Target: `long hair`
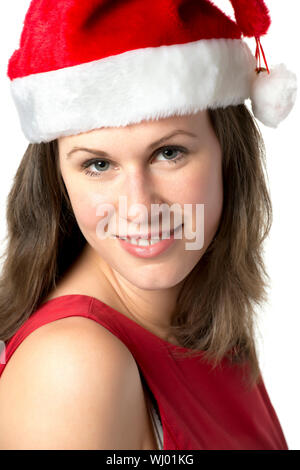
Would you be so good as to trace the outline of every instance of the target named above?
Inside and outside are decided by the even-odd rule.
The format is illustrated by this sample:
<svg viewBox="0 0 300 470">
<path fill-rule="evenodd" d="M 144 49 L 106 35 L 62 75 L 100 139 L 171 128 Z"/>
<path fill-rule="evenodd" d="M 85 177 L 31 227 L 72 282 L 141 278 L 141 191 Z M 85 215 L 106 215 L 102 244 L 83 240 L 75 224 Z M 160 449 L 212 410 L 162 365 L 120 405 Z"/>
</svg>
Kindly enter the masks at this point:
<svg viewBox="0 0 300 470">
<path fill-rule="evenodd" d="M 265 147 L 260 131 L 252 115 L 245 104 L 207 111 L 222 150 L 223 208 L 218 229 L 213 240 L 198 263 L 185 279 L 177 300 L 169 331 L 179 344 L 189 350 L 182 355 L 199 354 L 216 368 L 224 357 L 230 364 L 243 365 L 251 385 L 256 383 L 260 375 L 256 344 L 255 330 L 256 308 L 267 300 L 268 275 L 265 269 L 262 253 L 263 243 L 270 229 L 272 221 L 272 208 L 265 177 Z M 29 144 L 15 176 L 7 201 L 7 245 L 1 257 L 4 258 L 0 281 L 0 339 L 6 343 L 40 305 L 80 254 L 86 242 L 78 226 L 59 168 L 58 144 L 56 140 L 48 143 Z"/>
</svg>

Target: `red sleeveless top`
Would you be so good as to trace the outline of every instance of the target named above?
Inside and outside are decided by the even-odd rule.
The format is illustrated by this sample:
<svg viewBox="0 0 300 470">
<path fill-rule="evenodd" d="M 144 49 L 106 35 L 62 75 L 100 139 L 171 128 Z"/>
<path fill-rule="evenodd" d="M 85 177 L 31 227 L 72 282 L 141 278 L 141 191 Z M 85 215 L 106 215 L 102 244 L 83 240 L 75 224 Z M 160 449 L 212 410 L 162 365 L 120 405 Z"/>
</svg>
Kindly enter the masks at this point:
<svg viewBox="0 0 300 470">
<path fill-rule="evenodd" d="M 186 350 L 186 348 L 172 344 L 157 336 L 134 321 L 96 298 L 79 294 L 73 294 L 54 298 L 42 304 L 24 323 L 6 344 L 5 359 L 7 363 L 15 350 L 28 335 L 40 326 L 58 319 L 73 316 L 82 316 L 96 321 L 116 336 L 128 347 L 136 362 L 142 378 L 149 387 L 157 403 L 162 424 L 163 434 L 163 450 L 289 450 L 280 424 L 265 388 L 263 379 L 253 387 L 247 390 L 241 379 L 241 366 L 229 366 L 228 360 L 224 358 L 220 366 L 213 370 L 207 363 L 201 360 L 201 356 L 181 358 L 174 354 L 175 350 Z M 0 378 L 6 364 L 0 364 Z"/>
</svg>

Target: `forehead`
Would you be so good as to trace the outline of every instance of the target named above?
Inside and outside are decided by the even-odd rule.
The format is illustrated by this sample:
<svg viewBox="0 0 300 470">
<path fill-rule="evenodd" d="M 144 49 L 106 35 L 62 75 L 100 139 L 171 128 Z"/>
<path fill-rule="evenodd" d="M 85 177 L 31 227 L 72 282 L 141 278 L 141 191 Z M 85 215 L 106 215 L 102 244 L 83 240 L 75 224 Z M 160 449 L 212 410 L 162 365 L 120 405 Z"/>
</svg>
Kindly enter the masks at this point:
<svg viewBox="0 0 300 470">
<path fill-rule="evenodd" d="M 72 146 L 83 145 L 91 145 L 96 146 L 101 144 L 111 146 L 122 145 L 128 143 L 134 144 L 144 142 L 146 146 L 152 140 L 158 139 L 164 135 L 179 129 L 193 132 L 199 134 L 206 129 L 209 124 L 206 110 L 192 114 L 188 114 L 181 116 L 174 116 L 148 121 L 144 121 L 122 127 L 107 127 L 98 129 L 72 136 L 68 136 L 58 139 L 60 151 L 69 150 Z"/>
</svg>

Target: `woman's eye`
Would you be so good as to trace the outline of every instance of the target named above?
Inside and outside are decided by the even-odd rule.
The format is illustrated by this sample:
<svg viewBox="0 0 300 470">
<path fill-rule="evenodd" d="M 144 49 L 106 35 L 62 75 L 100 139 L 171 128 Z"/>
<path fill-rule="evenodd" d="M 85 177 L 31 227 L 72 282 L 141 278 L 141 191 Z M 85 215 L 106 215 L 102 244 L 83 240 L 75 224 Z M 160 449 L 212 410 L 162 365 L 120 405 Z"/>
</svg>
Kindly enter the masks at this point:
<svg viewBox="0 0 300 470">
<path fill-rule="evenodd" d="M 186 150 L 180 147 L 168 146 L 170 147 L 164 147 L 163 149 L 159 149 L 156 153 L 156 155 L 163 155 L 164 159 L 167 159 L 168 163 L 173 163 L 175 164 L 185 156 Z M 176 154 L 174 158 L 174 153 Z"/>
<path fill-rule="evenodd" d="M 85 170 L 84 173 L 91 176 L 97 176 L 101 173 L 108 170 L 106 165 L 109 165 L 109 161 L 101 159 L 95 159 L 93 160 L 89 160 L 85 162 L 83 162 L 82 167 Z M 97 171 L 91 171 L 89 170 L 90 166 L 92 168 L 96 168 Z"/>
<path fill-rule="evenodd" d="M 167 146 L 157 150 L 154 155 L 154 160 L 157 160 L 157 157 L 161 155 L 164 157 L 161 161 L 165 161 L 171 164 L 176 164 L 180 160 L 184 158 L 187 151 L 186 149 L 181 147 L 175 146 Z M 90 176 L 99 176 L 108 170 L 111 163 L 109 160 L 99 159 L 94 159 L 83 162 L 82 166 L 84 173 Z M 96 169 L 96 171 L 91 171 L 90 168 Z"/>
</svg>

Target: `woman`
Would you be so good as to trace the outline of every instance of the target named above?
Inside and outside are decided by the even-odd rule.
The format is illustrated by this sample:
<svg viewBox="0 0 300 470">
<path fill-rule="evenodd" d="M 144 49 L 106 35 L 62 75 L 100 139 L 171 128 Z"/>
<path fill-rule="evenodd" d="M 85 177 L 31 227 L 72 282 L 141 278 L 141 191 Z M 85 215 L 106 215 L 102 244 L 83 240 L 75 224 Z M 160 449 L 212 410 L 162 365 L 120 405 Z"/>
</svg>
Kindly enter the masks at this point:
<svg viewBox="0 0 300 470">
<path fill-rule="evenodd" d="M 258 2 L 260 19 L 255 25 L 246 23 L 240 3 L 233 2 L 238 24 L 231 21 L 209 2 L 142 2 L 72 2 L 32 2 L 26 18 L 20 46 L 11 59 L 8 71 L 22 126 L 30 144 L 18 170 L 7 204 L 8 244 L 0 286 L 0 339 L 6 342 L 6 363 L 0 366 L 0 448 L 131 449 L 287 449 L 286 440 L 261 378 L 255 343 L 255 306 L 266 299 L 266 274 L 261 249 L 271 225 L 271 204 L 264 177 L 264 147 L 256 122 L 243 103 L 252 88 L 254 108 L 263 120 L 256 85 L 251 88 L 254 73 L 252 56 L 240 38 L 247 25 L 256 38 L 267 31 L 270 21 L 264 2 Z M 268 109 L 265 118 L 272 126 L 287 113 L 287 107 L 278 117 Z M 153 221 L 152 210 L 154 205 L 162 205 L 162 215 Z M 260 67 L 256 69 L 258 77 L 264 73 Z M 173 206 L 174 217 L 167 211 Z"/>
</svg>

